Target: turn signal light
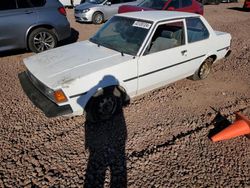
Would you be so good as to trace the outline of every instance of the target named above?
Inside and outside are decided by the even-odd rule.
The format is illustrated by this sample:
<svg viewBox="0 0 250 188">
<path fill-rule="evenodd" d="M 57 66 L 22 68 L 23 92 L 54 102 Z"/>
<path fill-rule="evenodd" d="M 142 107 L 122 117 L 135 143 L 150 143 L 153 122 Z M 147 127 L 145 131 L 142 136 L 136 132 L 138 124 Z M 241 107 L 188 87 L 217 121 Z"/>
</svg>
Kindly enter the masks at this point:
<svg viewBox="0 0 250 188">
<path fill-rule="evenodd" d="M 56 90 L 54 93 L 54 97 L 55 101 L 59 103 L 66 102 L 67 100 L 67 99 L 63 91 L 61 90 Z"/>
</svg>

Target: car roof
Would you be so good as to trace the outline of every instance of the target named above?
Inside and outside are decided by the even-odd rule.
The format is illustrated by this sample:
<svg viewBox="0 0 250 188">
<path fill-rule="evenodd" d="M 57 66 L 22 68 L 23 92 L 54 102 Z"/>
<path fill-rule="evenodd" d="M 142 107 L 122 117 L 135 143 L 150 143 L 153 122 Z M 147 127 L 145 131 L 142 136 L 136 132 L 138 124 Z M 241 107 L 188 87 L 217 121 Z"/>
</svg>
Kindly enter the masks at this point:
<svg viewBox="0 0 250 188">
<path fill-rule="evenodd" d="M 198 17 L 202 16 L 198 14 L 184 12 L 172 11 L 139 11 L 135 12 L 131 12 L 119 14 L 116 16 L 121 16 L 133 18 L 145 20 L 156 22 L 161 21 L 176 19 L 190 17 Z"/>
</svg>

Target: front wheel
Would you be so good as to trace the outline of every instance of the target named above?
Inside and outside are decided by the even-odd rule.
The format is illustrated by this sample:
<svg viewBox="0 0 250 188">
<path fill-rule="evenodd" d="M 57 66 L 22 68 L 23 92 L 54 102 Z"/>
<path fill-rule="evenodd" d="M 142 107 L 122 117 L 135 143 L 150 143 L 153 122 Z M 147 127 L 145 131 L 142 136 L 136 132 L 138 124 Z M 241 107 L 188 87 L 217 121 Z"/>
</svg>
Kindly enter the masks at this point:
<svg viewBox="0 0 250 188">
<path fill-rule="evenodd" d="M 102 92 L 102 93 L 92 97 L 88 103 L 87 107 L 86 108 L 86 117 L 88 121 L 92 122 L 96 122 L 103 121 L 111 119 L 114 115 L 120 112 L 122 108 L 122 98 L 121 93 L 118 89 L 117 87 L 108 87 L 110 88 L 105 88 Z"/>
<path fill-rule="evenodd" d="M 94 24 L 100 24 L 104 22 L 104 17 L 102 13 L 100 12 L 95 12 L 93 15 L 92 20 Z"/>
<path fill-rule="evenodd" d="M 57 39 L 55 35 L 51 30 L 44 28 L 38 28 L 31 32 L 28 39 L 28 46 L 30 50 L 36 53 L 42 52 L 56 47 L 57 45 Z"/>
</svg>

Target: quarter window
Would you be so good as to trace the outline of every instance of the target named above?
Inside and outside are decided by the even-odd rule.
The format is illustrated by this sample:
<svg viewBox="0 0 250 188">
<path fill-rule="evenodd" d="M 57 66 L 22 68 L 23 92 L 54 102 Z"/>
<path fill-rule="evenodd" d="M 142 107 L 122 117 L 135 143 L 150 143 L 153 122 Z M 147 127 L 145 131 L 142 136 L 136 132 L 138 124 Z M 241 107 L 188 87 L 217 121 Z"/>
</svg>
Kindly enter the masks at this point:
<svg viewBox="0 0 250 188">
<path fill-rule="evenodd" d="M 200 19 L 201 18 L 186 18 L 187 29 L 188 41 L 190 43 L 206 39 L 209 37 L 209 33 L 207 29 L 203 23 Z"/>
<path fill-rule="evenodd" d="M 146 51 L 146 55 L 147 54 L 153 53 L 168 49 L 183 45 L 185 44 L 184 29 L 184 25 L 182 21 L 177 22 L 159 25 L 156 30 L 152 38 L 151 42 Z"/>
</svg>

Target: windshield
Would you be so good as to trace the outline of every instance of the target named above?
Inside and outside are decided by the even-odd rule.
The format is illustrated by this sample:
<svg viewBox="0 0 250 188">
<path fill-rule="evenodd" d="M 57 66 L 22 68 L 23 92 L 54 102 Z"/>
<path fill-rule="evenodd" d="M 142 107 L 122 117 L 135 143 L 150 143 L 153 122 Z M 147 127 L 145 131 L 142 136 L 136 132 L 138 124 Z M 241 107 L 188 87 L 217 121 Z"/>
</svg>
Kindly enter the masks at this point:
<svg viewBox="0 0 250 188">
<path fill-rule="evenodd" d="M 109 48 L 110 48 L 119 52 L 128 54 L 132 55 L 136 55 L 146 36 L 152 24 L 152 23 L 147 21 L 137 20 L 130 18 L 115 16 L 108 21 L 91 39 L 90 37 L 90 41 L 102 46 Z"/>
<path fill-rule="evenodd" d="M 168 0 L 145 0 L 138 5 L 140 7 L 142 7 L 154 9 L 161 10 L 165 7 L 164 6 Z"/>
<path fill-rule="evenodd" d="M 106 0 L 86 0 L 86 2 L 94 4 L 100 4 L 104 2 Z"/>
</svg>

